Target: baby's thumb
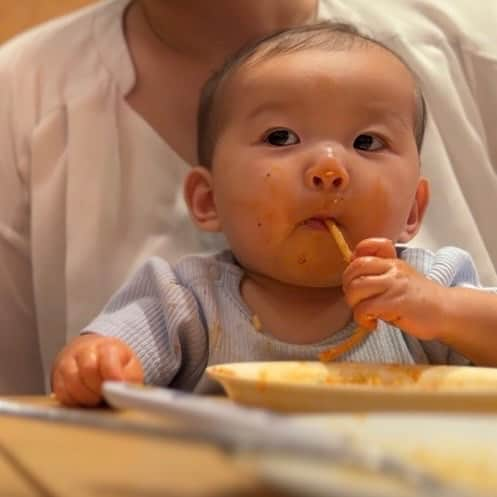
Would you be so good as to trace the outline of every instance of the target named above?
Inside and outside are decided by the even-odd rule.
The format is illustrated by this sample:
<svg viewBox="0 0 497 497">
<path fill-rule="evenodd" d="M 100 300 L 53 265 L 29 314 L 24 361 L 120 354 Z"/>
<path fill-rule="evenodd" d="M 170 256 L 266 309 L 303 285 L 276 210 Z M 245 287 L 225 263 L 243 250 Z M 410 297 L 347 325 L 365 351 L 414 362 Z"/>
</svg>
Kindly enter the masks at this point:
<svg viewBox="0 0 497 497">
<path fill-rule="evenodd" d="M 353 258 L 368 256 L 383 258 L 396 258 L 396 253 L 395 246 L 391 240 L 384 238 L 368 238 L 358 243 L 354 249 Z"/>
</svg>

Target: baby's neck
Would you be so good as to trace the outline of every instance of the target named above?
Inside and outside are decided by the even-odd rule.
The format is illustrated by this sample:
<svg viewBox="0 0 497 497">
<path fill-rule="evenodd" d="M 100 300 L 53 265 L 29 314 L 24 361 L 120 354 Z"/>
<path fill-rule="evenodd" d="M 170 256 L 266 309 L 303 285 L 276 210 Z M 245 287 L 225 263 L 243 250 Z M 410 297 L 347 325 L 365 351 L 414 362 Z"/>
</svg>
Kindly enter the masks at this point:
<svg viewBox="0 0 497 497">
<path fill-rule="evenodd" d="M 284 342 L 298 344 L 308 344 L 322 341 L 348 324 L 352 316 L 350 309 L 347 305 L 340 287 L 318 288 L 301 287 L 285 284 L 260 275 L 246 274 L 241 283 L 241 296 L 261 324 L 261 330 Z"/>
</svg>

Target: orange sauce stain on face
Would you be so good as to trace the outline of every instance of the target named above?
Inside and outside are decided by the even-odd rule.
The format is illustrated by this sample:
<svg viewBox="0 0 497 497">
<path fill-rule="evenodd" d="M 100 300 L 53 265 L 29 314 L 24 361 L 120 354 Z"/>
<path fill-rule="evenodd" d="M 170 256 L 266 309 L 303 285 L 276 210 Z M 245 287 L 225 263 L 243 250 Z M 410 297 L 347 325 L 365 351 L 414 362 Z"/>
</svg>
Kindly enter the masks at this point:
<svg viewBox="0 0 497 497">
<path fill-rule="evenodd" d="M 274 212 L 273 208 L 263 206 L 265 207 L 261 207 L 258 213 L 257 228 L 260 232 L 259 235 L 264 243 L 270 243 L 273 238 L 273 230 L 272 228 L 277 221 L 277 217 Z"/>
<path fill-rule="evenodd" d="M 305 264 L 307 261 L 307 256 L 304 254 L 300 254 L 297 260 L 298 265 L 299 264 Z"/>
<path fill-rule="evenodd" d="M 277 165 L 272 165 L 269 169 L 262 173 L 264 176 L 265 189 L 264 194 L 265 201 L 259 205 L 259 217 L 258 221 L 262 223 L 267 233 L 265 241 L 271 243 L 277 235 L 287 231 L 289 232 L 295 228 L 295 224 L 299 221 L 299 211 L 298 200 L 295 195 L 295 177 L 282 167 Z M 305 253 L 307 247 L 303 246 L 301 252 Z M 295 252 L 292 261 L 287 261 L 295 264 Z M 299 264 L 302 264 L 302 259 L 299 257 Z"/>
<path fill-rule="evenodd" d="M 279 166 L 272 166 L 269 171 L 266 172 L 264 176 L 265 181 L 269 190 L 269 199 L 276 199 L 280 201 L 292 190 L 286 185 L 287 179 L 282 173 L 282 168 Z"/>
<path fill-rule="evenodd" d="M 315 230 L 304 228 L 297 228 L 291 233 L 283 251 L 279 254 L 278 263 L 281 267 L 287 268 L 293 275 L 293 283 L 321 287 L 338 286 L 341 281 L 341 277 L 345 264 L 334 241 L 326 230 Z"/>
<path fill-rule="evenodd" d="M 261 244 L 268 247 L 269 253 L 274 254 L 273 268 L 278 268 L 277 272 L 283 276 L 283 281 L 290 282 L 294 284 L 308 285 L 320 287 L 339 285 L 345 264 L 338 257 L 338 251 L 333 240 L 328 234 L 329 241 L 324 230 L 307 229 L 298 225 L 303 215 L 307 215 L 295 190 L 295 176 L 287 173 L 282 167 L 274 165 L 262 172 L 261 197 L 265 199 L 257 205 L 257 215 L 254 225 Z M 316 205 L 316 210 L 322 210 L 321 205 Z"/>
</svg>

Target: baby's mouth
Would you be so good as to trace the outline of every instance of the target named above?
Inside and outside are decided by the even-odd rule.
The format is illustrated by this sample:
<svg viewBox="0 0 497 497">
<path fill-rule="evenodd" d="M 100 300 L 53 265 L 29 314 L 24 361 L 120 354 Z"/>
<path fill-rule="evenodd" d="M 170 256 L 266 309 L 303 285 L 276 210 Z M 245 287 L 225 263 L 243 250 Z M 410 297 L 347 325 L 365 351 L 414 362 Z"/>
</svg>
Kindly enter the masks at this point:
<svg viewBox="0 0 497 497">
<path fill-rule="evenodd" d="M 333 217 L 321 217 L 315 216 L 317 217 L 312 217 L 305 220 L 300 224 L 308 228 L 316 230 L 320 230 L 329 231 L 329 229 L 326 223 L 332 221 L 330 222 L 336 223 Z"/>
</svg>

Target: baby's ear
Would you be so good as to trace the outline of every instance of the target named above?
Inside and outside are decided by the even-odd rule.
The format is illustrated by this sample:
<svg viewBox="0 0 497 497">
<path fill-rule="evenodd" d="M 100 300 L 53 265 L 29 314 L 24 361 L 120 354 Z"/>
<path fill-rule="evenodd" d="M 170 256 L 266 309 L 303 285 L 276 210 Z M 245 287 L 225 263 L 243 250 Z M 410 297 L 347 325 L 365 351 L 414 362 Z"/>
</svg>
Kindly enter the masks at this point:
<svg viewBox="0 0 497 497">
<path fill-rule="evenodd" d="M 211 232 L 217 232 L 221 231 L 221 225 L 216 208 L 212 186 L 212 174 L 207 168 L 200 166 L 191 168 L 184 182 L 184 197 L 192 219 L 201 230 Z"/>
<path fill-rule="evenodd" d="M 426 177 L 419 177 L 418 185 L 414 201 L 403 231 L 400 235 L 398 241 L 403 243 L 407 242 L 413 238 L 419 230 L 427 208 L 429 202 L 430 192 L 429 183 Z"/>
</svg>

